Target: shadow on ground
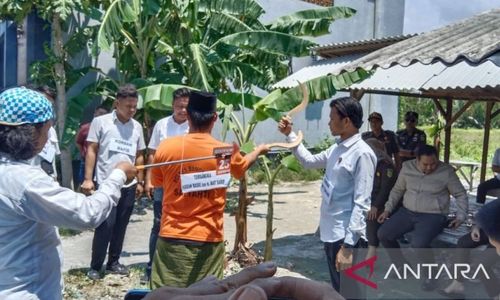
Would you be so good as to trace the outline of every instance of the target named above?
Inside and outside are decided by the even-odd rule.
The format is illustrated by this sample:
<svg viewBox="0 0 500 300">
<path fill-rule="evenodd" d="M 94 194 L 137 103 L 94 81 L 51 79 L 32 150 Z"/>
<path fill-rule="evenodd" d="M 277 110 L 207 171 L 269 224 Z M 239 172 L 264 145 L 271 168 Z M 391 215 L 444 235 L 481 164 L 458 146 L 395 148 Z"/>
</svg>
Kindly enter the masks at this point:
<svg viewBox="0 0 500 300">
<path fill-rule="evenodd" d="M 323 248 L 323 244 L 318 237 L 311 233 L 312 234 L 296 235 L 287 236 L 273 240 L 273 260 L 281 267 L 300 274 L 305 277 L 316 280 L 329 282 L 329 273 Z M 254 248 L 263 254 L 265 242 L 261 242 L 254 244 Z"/>
</svg>

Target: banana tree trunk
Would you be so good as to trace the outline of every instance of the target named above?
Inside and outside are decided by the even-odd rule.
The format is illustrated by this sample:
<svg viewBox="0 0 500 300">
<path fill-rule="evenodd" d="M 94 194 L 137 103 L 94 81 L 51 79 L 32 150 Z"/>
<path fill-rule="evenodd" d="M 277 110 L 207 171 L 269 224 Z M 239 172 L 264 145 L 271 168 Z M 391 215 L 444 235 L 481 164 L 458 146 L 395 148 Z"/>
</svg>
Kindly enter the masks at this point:
<svg viewBox="0 0 500 300">
<path fill-rule="evenodd" d="M 274 207 L 273 196 L 274 184 L 277 176 L 283 167 L 282 163 L 276 168 L 272 174 L 271 173 L 269 167 L 265 163 L 265 170 L 268 175 L 269 180 L 268 183 L 268 204 L 266 220 L 266 238 L 264 250 L 264 261 L 268 261 L 272 260 L 272 247 L 273 235 L 275 230 L 273 227 Z"/>
<path fill-rule="evenodd" d="M 66 84 L 66 76 L 64 68 L 64 64 L 65 58 L 63 46 L 63 36 L 61 24 L 61 20 L 58 14 L 54 12 L 52 23 L 52 36 L 53 50 L 57 61 L 54 66 L 56 91 L 57 93 L 56 106 L 57 116 L 58 116 L 56 125 L 59 141 L 62 141 L 65 125 L 65 119 L 67 108 L 65 84 Z M 72 188 L 72 179 L 73 175 L 71 154 L 69 149 L 62 148 L 61 151 L 61 170 L 62 186 Z"/>
<path fill-rule="evenodd" d="M 239 191 L 239 199 L 238 210 L 235 215 L 236 221 L 236 232 L 233 253 L 237 253 L 242 248 L 244 248 L 247 242 L 247 180 L 246 175 L 240 180 Z"/>
<path fill-rule="evenodd" d="M 272 260 L 272 243 L 274 230 L 273 229 L 273 216 L 274 212 L 273 197 L 273 182 L 268 183 L 268 204 L 266 220 L 266 237 L 264 253 L 264 261 L 268 261 Z"/>
</svg>

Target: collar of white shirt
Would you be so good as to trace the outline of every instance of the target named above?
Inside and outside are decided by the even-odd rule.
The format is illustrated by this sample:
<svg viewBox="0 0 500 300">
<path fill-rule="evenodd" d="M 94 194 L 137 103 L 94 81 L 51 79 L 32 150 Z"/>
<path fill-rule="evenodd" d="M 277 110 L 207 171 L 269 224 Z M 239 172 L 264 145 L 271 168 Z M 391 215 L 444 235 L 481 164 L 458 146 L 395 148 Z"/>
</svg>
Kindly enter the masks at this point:
<svg viewBox="0 0 500 300">
<path fill-rule="evenodd" d="M 339 146 L 341 145 L 347 148 L 349 148 L 361 139 L 361 134 L 359 133 L 356 134 L 344 140 L 338 139 L 336 141 Z"/>
<path fill-rule="evenodd" d="M 116 121 L 120 122 L 122 124 L 127 124 L 132 121 L 132 118 L 127 121 L 128 122 L 122 123 L 118 118 L 116 112 L 116 110 L 114 110 L 113 109 L 112 114 L 113 123 L 116 123 Z"/>
</svg>

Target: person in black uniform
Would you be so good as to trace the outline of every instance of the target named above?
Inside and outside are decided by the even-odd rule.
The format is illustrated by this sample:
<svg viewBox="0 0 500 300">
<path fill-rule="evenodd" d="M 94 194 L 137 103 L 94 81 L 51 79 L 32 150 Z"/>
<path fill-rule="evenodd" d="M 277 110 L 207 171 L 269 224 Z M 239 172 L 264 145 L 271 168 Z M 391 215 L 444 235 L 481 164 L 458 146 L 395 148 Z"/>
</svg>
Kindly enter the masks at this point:
<svg viewBox="0 0 500 300">
<path fill-rule="evenodd" d="M 370 138 L 374 138 L 382 142 L 385 148 L 385 151 L 392 160 L 399 171 L 401 164 L 401 160 L 399 154 L 399 149 L 396 135 L 393 131 L 387 130 L 382 129 L 383 122 L 383 118 L 381 114 L 377 112 L 373 112 L 369 115 L 368 119 L 370 126 L 371 131 L 369 131 L 362 133 L 362 137 L 365 141 Z"/>
<path fill-rule="evenodd" d="M 376 220 L 384 210 L 385 203 L 386 203 L 391 190 L 397 178 L 397 173 L 391 158 L 387 154 L 383 142 L 375 138 L 368 138 L 365 141 L 373 150 L 377 158 L 377 162 L 372 191 L 371 196 L 371 207 L 367 215 L 367 232 L 368 246 L 367 259 L 375 255 L 379 242 L 377 235 L 378 228 L 382 225 Z"/>
<path fill-rule="evenodd" d="M 425 132 L 417 128 L 416 127 L 418 123 L 418 113 L 412 111 L 408 111 L 405 115 L 405 129 L 397 131 L 397 137 L 399 149 L 399 155 L 401 158 L 402 162 L 416 158 L 415 154 L 418 146 L 426 144 L 426 136 Z"/>
</svg>

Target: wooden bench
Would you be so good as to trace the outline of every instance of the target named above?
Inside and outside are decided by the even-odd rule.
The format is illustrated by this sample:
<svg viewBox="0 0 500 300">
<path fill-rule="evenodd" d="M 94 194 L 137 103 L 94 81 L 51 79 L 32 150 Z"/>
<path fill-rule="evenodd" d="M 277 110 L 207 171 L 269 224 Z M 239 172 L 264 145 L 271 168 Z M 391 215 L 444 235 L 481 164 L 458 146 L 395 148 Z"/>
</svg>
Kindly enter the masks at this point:
<svg viewBox="0 0 500 300">
<path fill-rule="evenodd" d="M 500 199 L 500 188 L 496 188 L 498 189 L 493 189 L 488 191 L 487 194 L 487 196 L 490 196 L 494 198 Z"/>
<path fill-rule="evenodd" d="M 456 170 L 456 171 L 467 183 L 469 187 L 469 191 L 472 191 L 474 187 L 473 183 L 474 179 L 474 176 L 476 172 L 479 168 L 481 163 L 475 162 L 458 161 L 454 160 L 449 162 Z"/>
<path fill-rule="evenodd" d="M 474 222 L 473 217 L 478 210 L 483 206 L 475 202 L 475 197 L 469 197 L 469 201 L 468 218 L 457 229 L 446 228 L 434 239 L 439 243 L 443 243 L 451 245 L 456 245 L 459 238 L 468 233 L 470 233 L 472 226 Z M 487 203 L 496 199 L 500 199 L 500 189 L 493 189 L 488 192 L 488 196 L 485 203 Z M 453 200 L 450 205 L 450 212 L 454 213 L 457 211 L 456 204 Z"/>
</svg>

